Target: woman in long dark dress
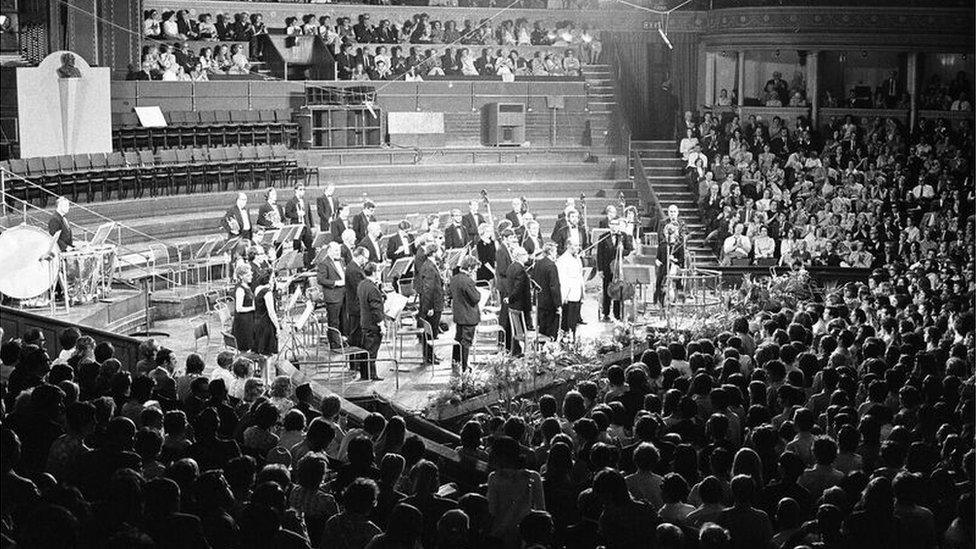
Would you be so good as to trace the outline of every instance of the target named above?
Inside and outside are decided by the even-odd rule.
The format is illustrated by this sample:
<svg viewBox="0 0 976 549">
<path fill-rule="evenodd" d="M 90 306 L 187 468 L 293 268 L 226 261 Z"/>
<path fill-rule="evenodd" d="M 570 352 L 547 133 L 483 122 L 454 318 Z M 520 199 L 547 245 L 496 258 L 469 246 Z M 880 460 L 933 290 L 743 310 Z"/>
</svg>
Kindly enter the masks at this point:
<svg viewBox="0 0 976 549">
<path fill-rule="evenodd" d="M 238 351 L 245 352 L 253 350 L 254 344 L 254 321 L 255 301 L 251 286 L 253 274 L 250 264 L 239 264 L 235 270 L 235 277 L 237 282 L 234 293 L 235 312 L 232 327 L 232 334 L 235 339 Z"/>
<path fill-rule="evenodd" d="M 478 282 L 494 280 L 495 276 L 494 269 L 496 261 L 496 245 L 494 239 L 493 229 L 491 225 L 484 223 L 479 226 L 479 239 L 476 244 L 475 248 L 476 256 L 481 264 L 476 273 L 476 281 Z"/>
<path fill-rule="evenodd" d="M 264 356 L 271 356 L 278 354 L 278 342 L 279 320 L 275 308 L 274 292 L 275 284 L 275 279 L 272 275 L 266 283 L 258 286 L 254 298 L 255 303 L 254 324 L 254 352 Z"/>
</svg>

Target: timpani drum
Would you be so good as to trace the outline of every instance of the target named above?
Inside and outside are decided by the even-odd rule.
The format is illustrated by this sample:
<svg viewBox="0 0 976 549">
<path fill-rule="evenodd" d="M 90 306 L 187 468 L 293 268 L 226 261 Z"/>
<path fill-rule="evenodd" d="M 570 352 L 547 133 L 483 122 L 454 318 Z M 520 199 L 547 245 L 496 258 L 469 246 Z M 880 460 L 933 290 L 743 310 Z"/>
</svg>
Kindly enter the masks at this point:
<svg viewBox="0 0 976 549">
<path fill-rule="evenodd" d="M 49 291 L 57 283 L 60 267 L 60 250 L 54 237 L 41 228 L 27 225 L 19 225 L 0 233 L 0 293 L 13 298 L 23 300 L 35 298 Z"/>
</svg>

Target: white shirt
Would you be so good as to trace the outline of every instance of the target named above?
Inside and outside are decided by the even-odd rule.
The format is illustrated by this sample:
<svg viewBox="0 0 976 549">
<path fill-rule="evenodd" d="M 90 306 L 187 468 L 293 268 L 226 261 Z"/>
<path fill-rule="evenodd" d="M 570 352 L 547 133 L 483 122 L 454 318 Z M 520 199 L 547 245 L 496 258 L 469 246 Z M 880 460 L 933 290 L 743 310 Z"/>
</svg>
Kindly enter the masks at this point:
<svg viewBox="0 0 976 549">
<path fill-rule="evenodd" d="M 775 248 L 775 242 L 771 237 L 767 236 L 765 237 L 757 236 L 754 242 L 755 258 L 772 258 Z"/>
<path fill-rule="evenodd" d="M 241 229 L 247 231 L 245 230 L 250 230 L 251 226 L 248 213 L 246 208 L 239 208 L 241 219 Z"/>
<path fill-rule="evenodd" d="M 579 246 L 581 245 L 581 239 L 579 227 L 574 227 L 570 225 L 568 233 L 568 244 L 573 244 Z"/>
<path fill-rule="evenodd" d="M 569 252 L 565 252 L 555 260 L 563 302 L 578 302 L 582 301 L 584 290 L 583 268 L 581 259 Z"/>
</svg>

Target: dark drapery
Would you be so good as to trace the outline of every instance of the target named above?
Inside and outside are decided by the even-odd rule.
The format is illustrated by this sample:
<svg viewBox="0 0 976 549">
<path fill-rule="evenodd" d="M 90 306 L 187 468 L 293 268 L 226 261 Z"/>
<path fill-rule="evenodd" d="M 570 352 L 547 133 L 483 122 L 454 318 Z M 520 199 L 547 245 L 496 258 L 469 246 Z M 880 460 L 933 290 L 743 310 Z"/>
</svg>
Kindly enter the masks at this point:
<svg viewBox="0 0 976 549">
<path fill-rule="evenodd" d="M 697 110 L 698 81 L 699 39 L 697 34 L 681 33 L 676 33 L 668 36 L 675 48 L 671 53 L 671 70 L 672 92 L 677 98 L 681 111 L 692 110 Z"/>
<path fill-rule="evenodd" d="M 648 51 L 643 32 L 614 32 L 606 39 L 604 60 L 613 66 L 616 73 L 616 81 L 618 102 L 629 122 L 633 139 L 646 139 L 650 131 L 651 122 L 649 65 Z"/>
</svg>

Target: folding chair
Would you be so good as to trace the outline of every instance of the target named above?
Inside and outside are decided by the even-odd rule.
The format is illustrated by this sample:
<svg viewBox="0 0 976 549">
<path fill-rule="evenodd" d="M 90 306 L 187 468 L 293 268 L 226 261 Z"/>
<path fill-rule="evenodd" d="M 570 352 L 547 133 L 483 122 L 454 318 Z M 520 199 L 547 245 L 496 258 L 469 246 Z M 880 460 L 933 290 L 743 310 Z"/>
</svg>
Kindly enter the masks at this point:
<svg viewBox="0 0 976 549">
<path fill-rule="evenodd" d="M 176 155 L 180 169 L 179 173 L 180 177 L 172 179 L 174 183 L 172 190 L 174 194 L 180 194 L 179 185 L 180 178 L 185 181 L 185 192 L 192 193 L 195 186 L 195 181 L 199 167 L 195 163 L 191 149 L 176 149 Z"/>
<path fill-rule="evenodd" d="M 138 154 L 138 175 L 137 195 L 140 199 L 144 195 L 147 187 L 151 196 L 157 195 L 157 187 L 160 182 L 166 184 L 166 178 L 165 169 L 160 169 L 156 164 L 156 158 L 152 151 L 146 150 L 141 150 Z"/>
<path fill-rule="evenodd" d="M 178 180 L 187 178 L 186 166 L 182 166 L 177 154 L 177 149 L 162 149 L 159 154 L 159 166 L 158 170 L 161 171 L 162 179 L 165 183 L 160 189 L 157 184 L 157 189 L 161 195 L 163 190 L 168 194 L 172 194 L 171 189 L 179 186 Z"/>
<path fill-rule="evenodd" d="M 423 332 L 421 345 L 425 348 L 429 348 L 430 352 L 435 355 L 438 349 L 450 348 L 451 354 L 447 360 L 450 365 L 453 360 L 455 347 L 460 351 L 461 344 L 452 338 L 448 339 L 434 339 L 433 332 L 431 325 L 425 320 L 418 317 L 416 320 L 420 330 Z M 435 365 L 431 363 L 431 375 L 434 376 Z M 451 369 L 453 375 L 453 366 Z"/>
<path fill-rule="evenodd" d="M 108 155 L 106 159 L 107 166 L 113 173 L 113 182 L 116 189 L 117 196 L 121 196 L 122 189 L 134 186 L 137 175 L 136 169 L 129 166 L 124 157 L 123 153 L 116 151 Z M 107 184 L 103 186 L 102 200 L 107 200 L 111 194 L 111 185 Z M 89 195 L 88 201 L 93 201 L 93 196 Z"/>
<path fill-rule="evenodd" d="M 536 344 L 544 344 L 553 340 L 550 337 L 543 334 L 539 334 L 536 330 L 527 330 L 524 312 L 520 310 L 508 308 L 508 316 L 513 340 L 521 342 L 524 350 Z"/>
<path fill-rule="evenodd" d="M 79 173 L 75 163 L 75 159 L 73 155 L 61 155 L 55 158 L 58 166 L 58 172 L 63 185 L 68 184 L 72 202 L 77 202 L 78 194 L 78 189 L 80 181 L 84 179 L 84 175 Z"/>
<path fill-rule="evenodd" d="M 231 121 L 230 111 L 223 110 L 214 111 L 214 121 L 211 127 L 217 131 L 221 139 L 220 144 L 223 145 L 237 144 L 239 141 L 239 132 L 235 123 Z"/>
<path fill-rule="evenodd" d="M 194 327 L 194 348 L 195 352 L 199 353 L 199 339 L 206 338 L 207 342 L 207 346 L 203 357 L 205 361 L 209 353 L 209 349 L 211 342 L 208 324 L 205 321 Z"/>
</svg>

